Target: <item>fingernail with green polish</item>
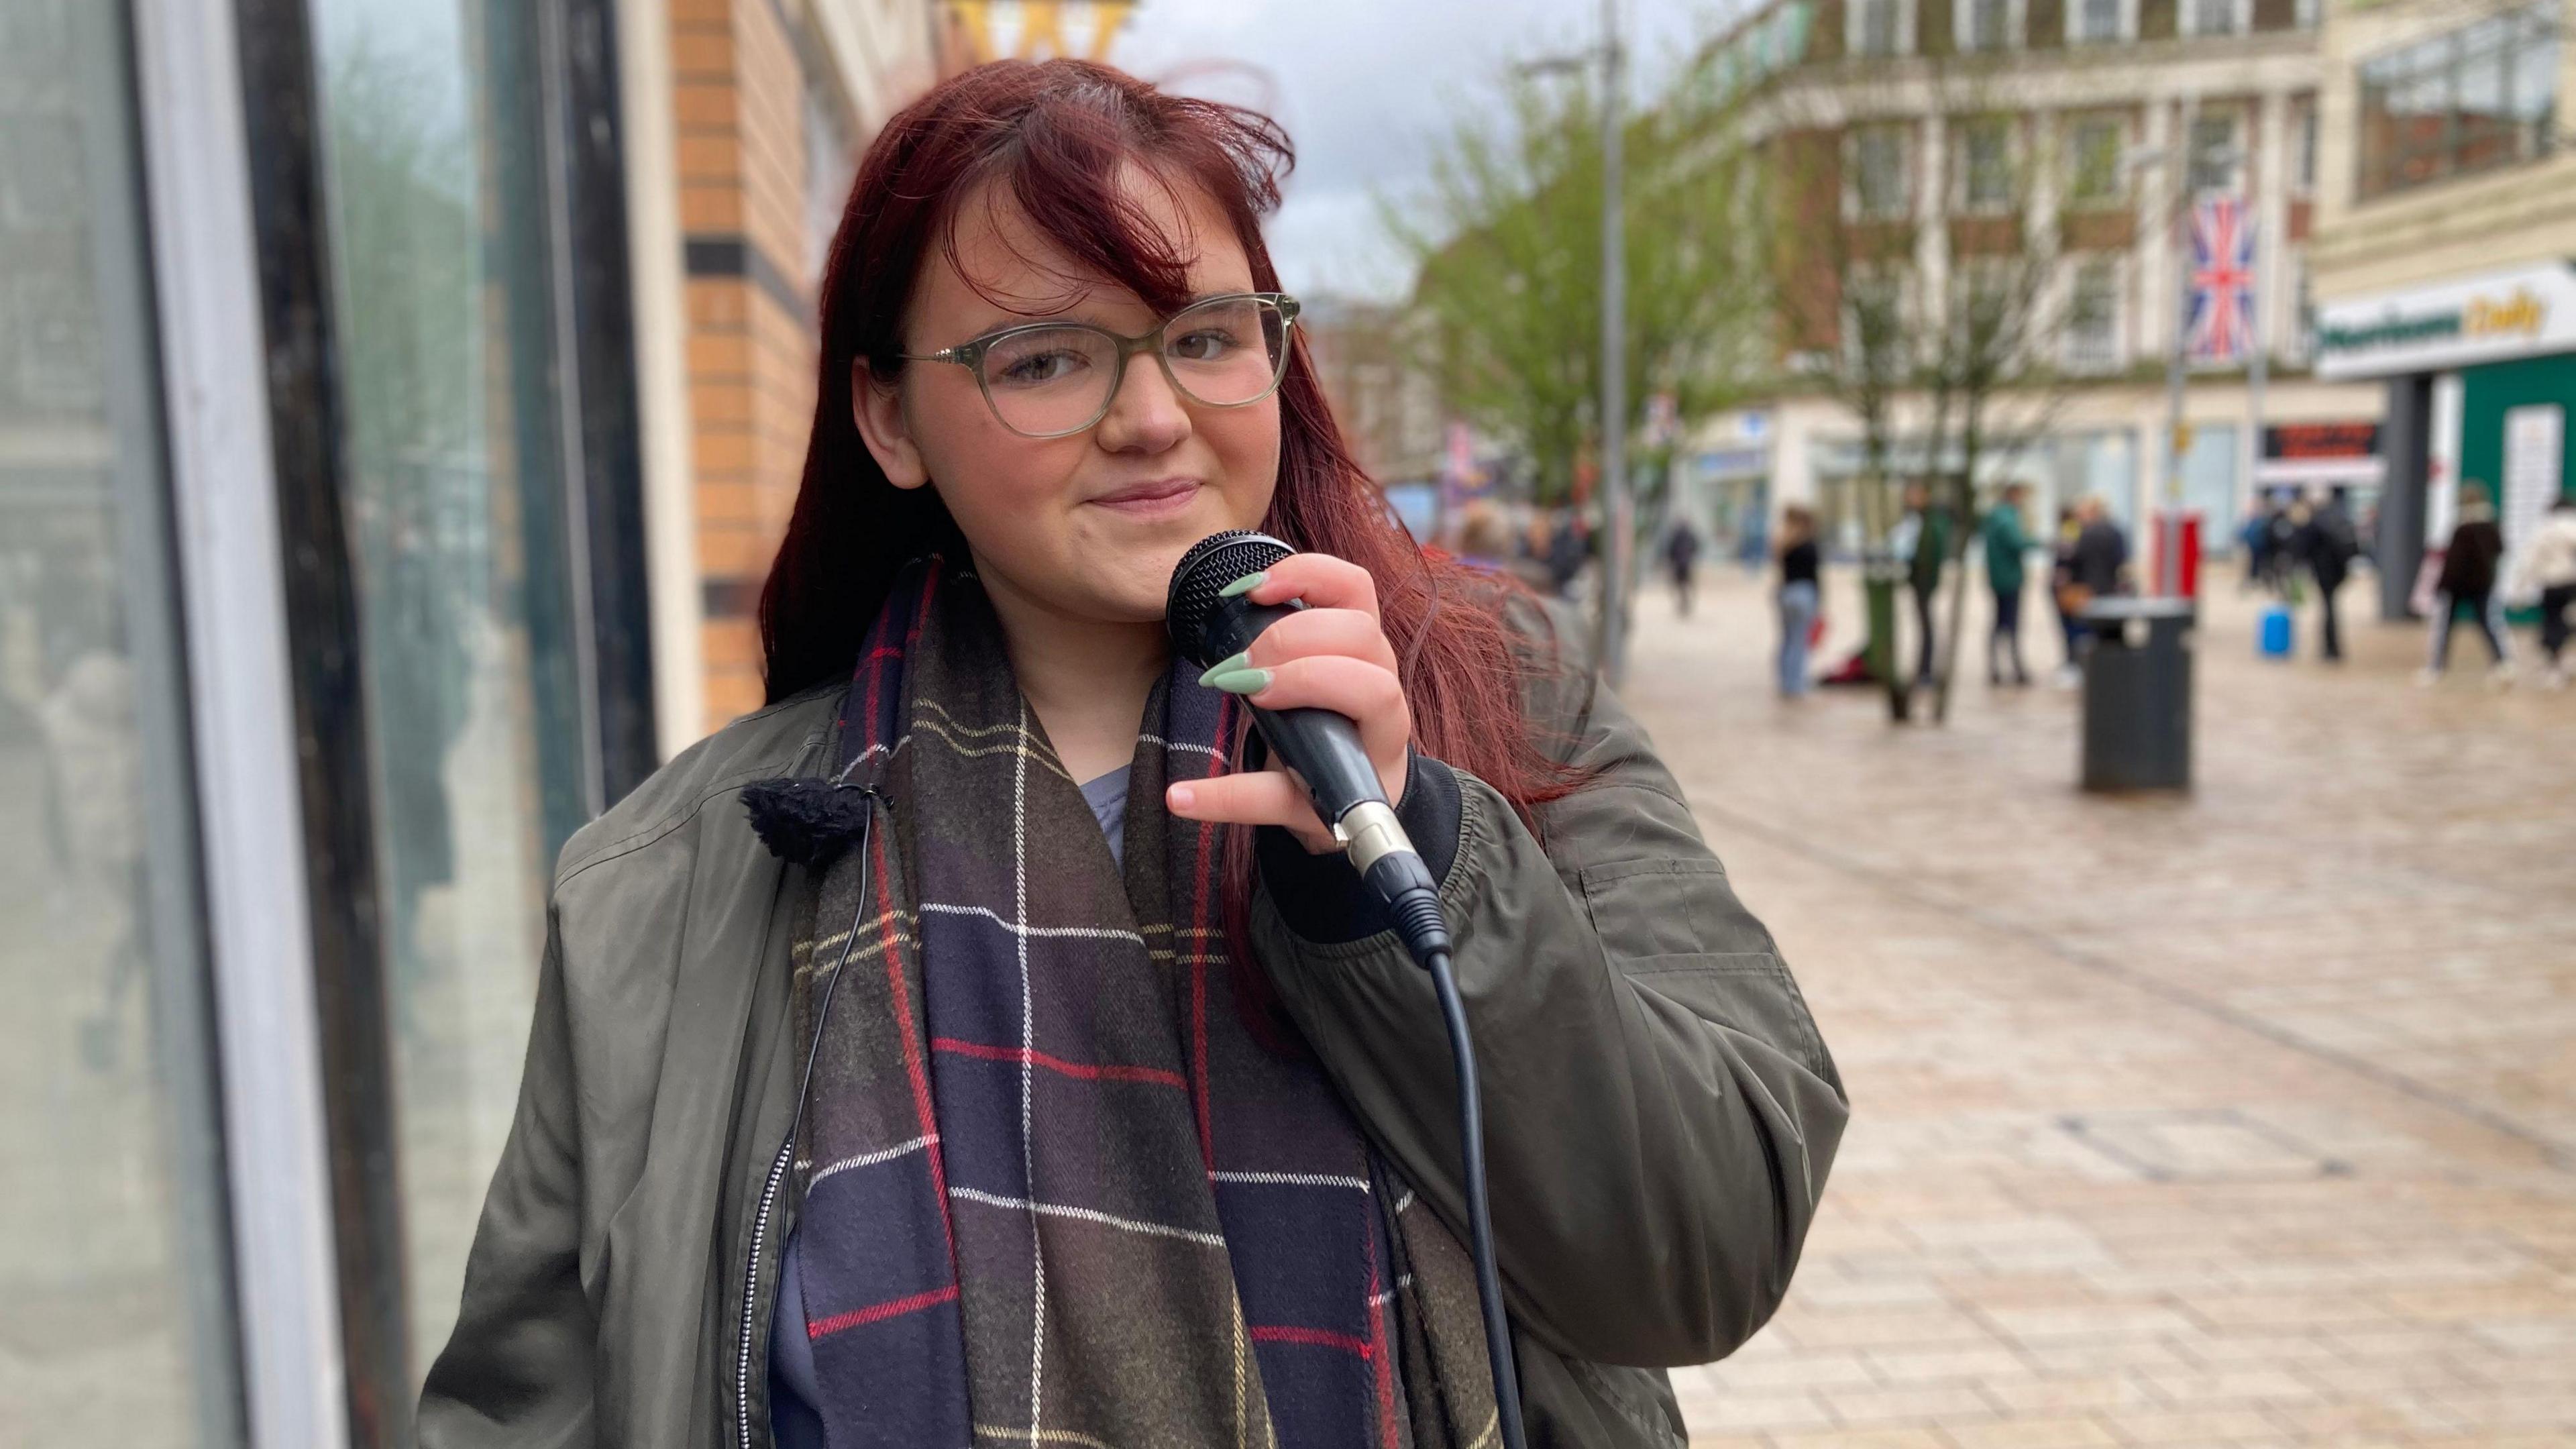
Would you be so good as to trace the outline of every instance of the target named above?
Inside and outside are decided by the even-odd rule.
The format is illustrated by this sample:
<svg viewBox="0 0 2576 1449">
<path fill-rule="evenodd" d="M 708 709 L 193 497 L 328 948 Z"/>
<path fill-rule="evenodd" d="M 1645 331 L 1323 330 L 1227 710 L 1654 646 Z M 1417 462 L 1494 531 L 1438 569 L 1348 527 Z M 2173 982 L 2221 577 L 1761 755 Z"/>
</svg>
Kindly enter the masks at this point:
<svg viewBox="0 0 2576 1449">
<path fill-rule="evenodd" d="M 1248 650 L 1228 657 L 1207 668 L 1199 678 L 1198 683 L 1208 685 L 1218 676 L 1248 668 Z"/>
<path fill-rule="evenodd" d="M 1223 587 L 1219 592 L 1220 597 L 1235 597 L 1260 586 L 1267 578 L 1267 571 L 1260 571 L 1239 578 Z"/>
<path fill-rule="evenodd" d="M 1257 668 L 1242 668 L 1229 673 L 1223 673 L 1205 681 L 1208 686 L 1240 695 L 1249 695 L 1266 689 L 1272 681 L 1272 670 Z"/>
</svg>

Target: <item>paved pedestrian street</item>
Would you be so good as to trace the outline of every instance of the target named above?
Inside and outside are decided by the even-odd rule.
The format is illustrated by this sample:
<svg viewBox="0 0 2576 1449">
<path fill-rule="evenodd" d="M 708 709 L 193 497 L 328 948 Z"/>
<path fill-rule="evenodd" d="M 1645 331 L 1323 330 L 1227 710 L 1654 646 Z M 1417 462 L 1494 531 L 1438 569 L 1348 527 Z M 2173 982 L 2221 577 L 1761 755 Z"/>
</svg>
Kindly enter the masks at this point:
<svg viewBox="0 0 2576 1449">
<path fill-rule="evenodd" d="M 1674 1375 L 1701 1449 L 2044 1449 L 2048 1446 L 2576 1445 L 2576 692 L 2490 691 L 2471 641 L 2439 688 L 2415 687 L 2421 629 L 2372 624 L 2366 577 L 2344 591 L 2355 658 L 2341 669 L 2254 659 L 2252 609 L 2223 582 L 2198 637 L 2197 790 L 2189 799 L 2099 798 L 2075 790 L 2077 695 L 2047 687 L 1993 691 L 1984 682 L 1977 607 L 1949 726 L 1890 729 L 1879 695 L 1832 690 L 1787 706 L 1766 685 L 1773 630 L 1765 590 L 1732 570 L 1704 570 L 1699 617 L 1679 621 L 1661 589 L 1642 602 L 1626 695 L 1654 733 L 1741 894 L 1775 931 L 1847 1079 L 1855 1114 L 1790 1299 L 1773 1324 L 1727 1362 Z M 1840 660 L 1858 629 L 1857 591 L 1837 580 L 1826 660 Z M 2035 598 L 2023 628 L 2035 668 L 2058 662 L 2053 620 Z"/>
</svg>

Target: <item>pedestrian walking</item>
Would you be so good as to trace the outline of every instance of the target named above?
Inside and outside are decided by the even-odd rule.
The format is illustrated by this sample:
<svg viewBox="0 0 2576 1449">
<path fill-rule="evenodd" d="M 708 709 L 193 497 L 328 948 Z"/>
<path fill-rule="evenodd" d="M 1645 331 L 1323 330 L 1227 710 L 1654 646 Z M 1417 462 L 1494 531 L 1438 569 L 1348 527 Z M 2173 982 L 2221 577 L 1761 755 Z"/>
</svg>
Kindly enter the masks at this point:
<svg viewBox="0 0 2576 1449">
<path fill-rule="evenodd" d="M 1248 709 L 1319 708 L 1354 720 L 1369 769 L 1455 912 L 1454 962 L 1496 1090 L 1482 1130 L 1522 1391 L 1539 1442 L 1626 1449 L 1669 1443 L 1682 1414 L 1661 1369 L 1724 1357 L 1773 1314 L 1787 1288 L 1845 1119 L 1845 1093 L 1769 934 L 1735 896 L 1666 766 L 1541 605 L 1505 580 L 1415 547 L 1338 434 L 1259 229 L 1289 155 L 1277 124 L 1074 59 L 969 68 L 893 117 L 863 159 L 823 271 L 815 419 L 800 496 L 761 599 L 768 705 L 687 751 L 570 839 L 557 871 L 517 1112 L 416 1422 L 421 1449 L 742 1444 L 1454 1445 L 1491 1437 L 1502 1393 L 1488 1367 L 1443 1009 L 1301 787 L 1246 746 Z M 1267 527 L 1297 550 L 1226 590 L 1283 618 L 1212 670 L 1185 664 L 1167 635 L 1166 590 L 1183 552 L 1219 531 Z M 1064 299 L 1033 320 L 992 300 Z"/>
<path fill-rule="evenodd" d="M 2024 484 L 2014 483 L 2005 486 L 2000 500 L 1986 515 L 1981 526 L 1987 576 L 1996 609 L 1988 643 L 1989 685 L 2001 685 L 2003 678 L 1999 656 L 2009 656 L 2013 684 L 2024 687 L 2031 681 L 2022 656 L 2019 629 L 2026 556 L 2032 545 L 2023 523 L 2023 506 L 2027 491 Z"/>
<path fill-rule="evenodd" d="M 2355 530 L 2339 499 L 2331 497 L 2318 504 L 2299 503 L 2293 507 L 2290 552 L 2318 588 L 2321 616 L 2321 658 L 2328 662 L 2341 662 L 2342 655 L 2336 603 L 2338 590 L 2347 579 L 2352 562 L 2359 552 Z"/>
<path fill-rule="evenodd" d="M 2485 483 L 2470 479 L 2460 488 L 2458 520 L 2444 553 L 2431 612 L 2429 656 L 2417 683 L 2431 686 L 2446 671 L 2451 633 L 2458 614 L 2466 611 L 2475 622 L 2491 654 L 2490 683 L 2500 687 L 2511 685 L 2512 677 L 2497 572 L 2504 551 L 2502 535 Z"/>
<path fill-rule="evenodd" d="M 1687 618 L 1692 612 L 1696 560 L 1702 547 L 1700 534 L 1686 517 L 1676 520 L 1666 539 L 1664 552 L 1666 564 L 1675 590 L 1679 615 Z"/>
<path fill-rule="evenodd" d="M 1814 628 L 1820 613 L 1820 553 L 1815 536 L 1815 520 L 1812 511 L 1803 505 L 1790 505 L 1783 509 L 1779 551 L 1780 580 L 1777 595 L 1781 634 L 1776 663 L 1778 691 L 1784 699 L 1802 698 L 1809 690 L 1808 660 Z"/>
<path fill-rule="evenodd" d="M 1935 598 L 1952 540 L 1953 521 L 1947 504 L 1933 501 L 1930 488 L 1920 482 L 1909 485 L 1905 495 L 1907 514 L 1901 537 L 1907 541 L 1903 551 L 1908 559 L 1908 582 L 1917 621 L 1918 663 L 1914 678 L 1917 687 L 1931 687 L 1935 677 Z"/>
<path fill-rule="evenodd" d="M 2516 554 L 2514 598 L 2537 597 L 2544 667 L 2539 680 L 2545 688 L 2560 689 L 2566 684 L 2563 654 L 2571 634 L 2570 611 L 2576 609 L 2576 498 L 2564 495 L 2557 499 L 2529 541 Z"/>
</svg>

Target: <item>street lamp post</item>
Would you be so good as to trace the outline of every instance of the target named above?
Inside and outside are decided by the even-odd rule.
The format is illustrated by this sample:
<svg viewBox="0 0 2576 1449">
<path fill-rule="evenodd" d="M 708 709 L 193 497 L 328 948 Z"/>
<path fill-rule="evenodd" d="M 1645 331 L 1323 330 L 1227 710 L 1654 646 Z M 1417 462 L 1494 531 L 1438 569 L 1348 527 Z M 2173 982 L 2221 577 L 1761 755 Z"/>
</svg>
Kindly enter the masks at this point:
<svg viewBox="0 0 2576 1449">
<path fill-rule="evenodd" d="M 1633 521 L 1625 451 L 1626 397 L 1624 317 L 1623 97 L 1624 61 L 1619 31 L 1618 0 L 1602 0 L 1601 60 L 1603 72 L 1602 124 L 1603 182 L 1602 216 L 1600 461 L 1602 474 L 1605 545 L 1601 552 L 1599 617 L 1596 623 L 1595 657 L 1601 676 L 1615 686 L 1623 673 Z"/>
<path fill-rule="evenodd" d="M 1603 166 L 1601 299 L 1601 391 L 1599 401 L 1599 462 L 1603 521 L 1598 574 L 1600 579 L 1592 643 L 1596 668 L 1607 681 L 1617 684 L 1624 661 L 1633 516 L 1625 454 L 1624 217 L 1623 188 L 1624 64 L 1617 0 L 1602 0 L 1602 39 L 1590 50 L 1523 63 L 1518 69 L 1524 75 L 1568 73 L 1597 60 L 1602 72 L 1601 142 Z"/>
</svg>

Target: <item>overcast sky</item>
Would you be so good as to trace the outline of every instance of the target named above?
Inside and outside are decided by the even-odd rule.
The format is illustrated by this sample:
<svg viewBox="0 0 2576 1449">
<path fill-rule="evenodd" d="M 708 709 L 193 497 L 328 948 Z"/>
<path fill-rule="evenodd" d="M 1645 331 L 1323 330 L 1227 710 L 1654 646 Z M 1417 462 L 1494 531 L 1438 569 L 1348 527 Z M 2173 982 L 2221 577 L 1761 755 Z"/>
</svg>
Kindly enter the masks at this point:
<svg viewBox="0 0 2576 1449">
<path fill-rule="evenodd" d="M 1387 299 L 1401 297 L 1409 282 L 1409 265 L 1383 233 L 1373 196 L 1409 193 L 1427 176 L 1429 151 L 1464 107 L 1490 103 L 1503 73 L 1516 62 L 1586 47 L 1598 36 L 1599 0 L 1142 0 L 1112 52 L 1114 62 L 1149 79 L 1176 78 L 1179 88 L 1269 109 L 1285 125 L 1297 149 L 1299 163 L 1269 237 L 1286 288 L 1307 295 L 1335 292 Z M 1632 96 L 1643 94 L 1697 38 L 1712 33 L 1722 15 L 1742 12 L 1738 0 L 1621 0 L 1634 70 Z"/>
</svg>

